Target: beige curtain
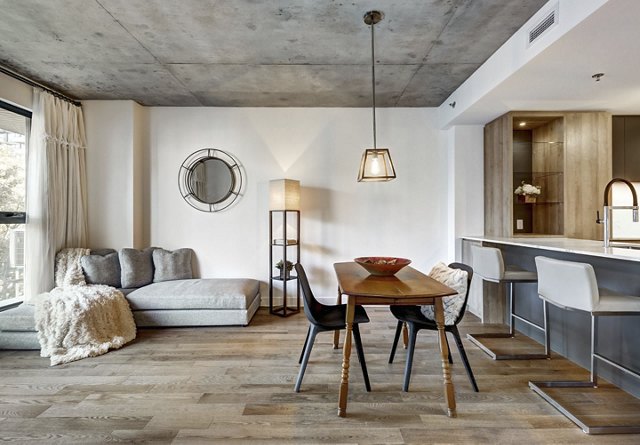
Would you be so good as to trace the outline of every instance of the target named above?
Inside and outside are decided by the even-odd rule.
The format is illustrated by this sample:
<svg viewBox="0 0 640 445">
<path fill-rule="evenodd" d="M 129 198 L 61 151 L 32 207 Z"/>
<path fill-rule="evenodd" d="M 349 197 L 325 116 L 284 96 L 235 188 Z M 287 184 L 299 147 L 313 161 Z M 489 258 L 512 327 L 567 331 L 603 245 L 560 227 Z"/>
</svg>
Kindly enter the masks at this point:
<svg viewBox="0 0 640 445">
<path fill-rule="evenodd" d="M 31 299 L 40 293 L 51 290 L 54 285 L 54 264 L 56 252 L 65 247 L 87 247 L 87 223 L 86 163 L 85 159 L 86 139 L 82 109 L 39 89 L 34 89 L 33 111 L 29 144 L 27 178 L 27 217 L 25 243 L 26 266 L 25 271 L 25 300 Z"/>
</svg>

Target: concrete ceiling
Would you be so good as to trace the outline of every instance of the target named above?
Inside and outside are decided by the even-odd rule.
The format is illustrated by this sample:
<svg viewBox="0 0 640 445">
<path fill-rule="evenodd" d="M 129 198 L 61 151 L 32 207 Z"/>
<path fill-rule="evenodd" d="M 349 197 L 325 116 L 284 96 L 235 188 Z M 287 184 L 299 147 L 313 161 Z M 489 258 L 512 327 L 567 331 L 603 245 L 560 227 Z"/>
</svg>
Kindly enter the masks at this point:
<svg viewBox="0 0 640 445">
<path fill-rule="evenodd" d="M 366 107 L 371 105 L 370 32 L 361 17 L 369 9 L 381 9 L 387 17 L 376 27 L 377 105 L 383 107 L 437 107 L 528 19 L 545 4 L 547 0 L 394 0 L 376 1 L 292 0 L 263 1 L 253 0 L 0 0 L 0 63 L 20 73 L 78 99 L 131 99 L 148 106 L 217 106 Z"/>
</svg>

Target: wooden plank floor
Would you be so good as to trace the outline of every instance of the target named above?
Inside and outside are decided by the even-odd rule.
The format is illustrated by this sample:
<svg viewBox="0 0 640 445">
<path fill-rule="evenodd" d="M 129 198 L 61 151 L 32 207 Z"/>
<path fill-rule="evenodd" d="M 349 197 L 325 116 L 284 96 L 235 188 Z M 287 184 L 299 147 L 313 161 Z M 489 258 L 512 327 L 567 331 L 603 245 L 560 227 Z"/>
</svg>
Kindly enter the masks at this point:
<svg viewBox="0 0 640 445">
<path fill-rule="evenodd" d="M 0 438 L 1 442 L 83 444 L 112 442 L 131 443 L 206 443 L 333 444 L 520 443 L 524 444 L 593 443 L 639 444 L 640 435 L 588 436 L 528 388 L 528 380 L 587 378 L 584 370 L 555 355 L 552 360 L 494 362 L 464 338 L 465 345 L 481 391 L 473 393 L 456 350 L 454 354 L 453 377 L 457 392 L 458 418 L 446 417 L 435 333 L 420 332 L 409 393 L 401 392 L 405 352 L 400 349 L 392 366 L 387 361 L 396 322 L 386 308 L 368 308 L 372 322 L 361 329 L 373 392 L 366 393 L 354 352 L 347 419 L 336 416 L 342 350 L 332 350 L 332 333 L 320 333 L 300 393 L 293 392 L 299 356 L 308 324 L 302 313 L 286 319 L 268 315 L 262 307 L 249 327 L 196 328 L 140 330 L 136 341 L 117 351 L 53 368 L 34 351 L 0 351 Z M 468 315 L 462 333 L 479 330 L 477 319 Z"/>
</svg>

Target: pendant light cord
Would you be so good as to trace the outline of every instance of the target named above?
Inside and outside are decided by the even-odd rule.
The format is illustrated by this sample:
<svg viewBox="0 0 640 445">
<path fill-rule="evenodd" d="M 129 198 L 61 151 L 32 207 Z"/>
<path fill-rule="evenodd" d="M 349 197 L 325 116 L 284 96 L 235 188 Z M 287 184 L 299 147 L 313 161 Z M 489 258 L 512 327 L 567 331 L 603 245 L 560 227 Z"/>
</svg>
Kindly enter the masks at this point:
<svg viewBox="0 0 640 445">
<path fill-rule="evenodd" d="M 375 64 L 374 41 L 374 29 L 375 25 L 373 22 L 371 25 L 371 61 L 372 83 L 372 103 L 373 125 L 373 144 L 374 150 L 377 150 L 376 131 L 376 104 L 375 79 Z"/>
</svg>

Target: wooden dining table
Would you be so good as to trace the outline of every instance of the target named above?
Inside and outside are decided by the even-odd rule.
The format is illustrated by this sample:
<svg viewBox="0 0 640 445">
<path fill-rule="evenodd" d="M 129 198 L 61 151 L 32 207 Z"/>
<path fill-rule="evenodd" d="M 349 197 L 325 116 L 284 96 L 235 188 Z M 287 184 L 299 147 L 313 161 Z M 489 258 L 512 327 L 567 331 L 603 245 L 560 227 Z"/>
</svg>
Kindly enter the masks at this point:
<svg viewBox="0 0 640 445">
<path fill-rule="evenodd" d="M 346 333 L 343 348 L 343 358 L 339 399 L 338 416 L 346 417 L 350 360 L 351 355 L 353 323 L 356 305 L 433 305 L 438 332 L 440 355 L 442 364 L 444 393 L 447 406 L 447 413 L 449 417 L 456 417 L 456 407 L 454 386 L 452 381 L 448 358 L 449 353 L 444 326 L 444 312 L 442 298 L 448 296 L 456 294 L 455 290 L 424 274 L 409 266 L 405 267 L 392 276 L 379 276 L 371 275 L 355 262 L 343 262 L 333 264 L 338 282 L 338 302 L 342 302 L 342 296 L 347 295 L 346 326 Z"/>
</svg>

